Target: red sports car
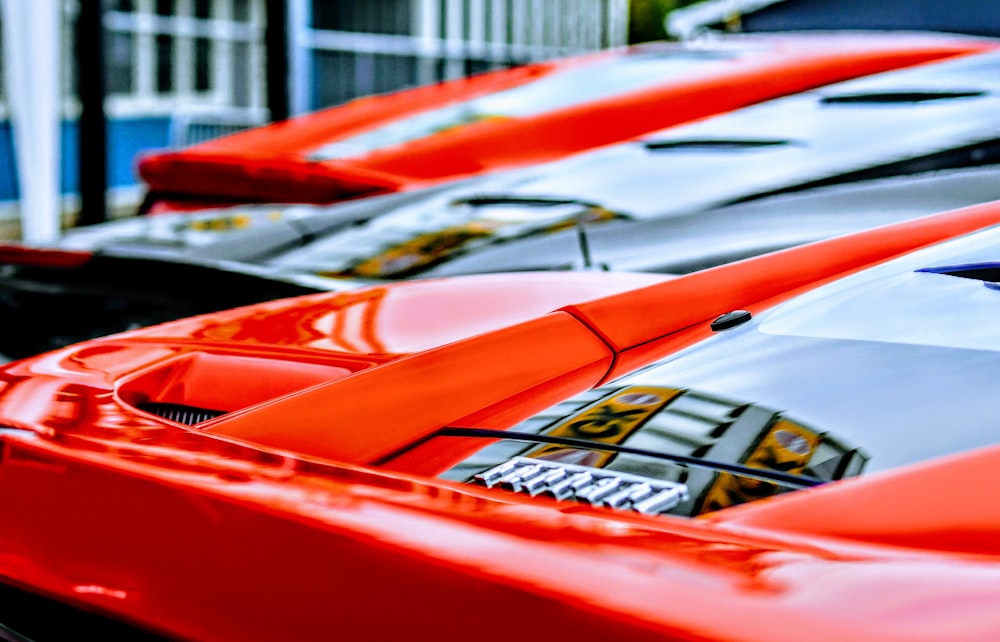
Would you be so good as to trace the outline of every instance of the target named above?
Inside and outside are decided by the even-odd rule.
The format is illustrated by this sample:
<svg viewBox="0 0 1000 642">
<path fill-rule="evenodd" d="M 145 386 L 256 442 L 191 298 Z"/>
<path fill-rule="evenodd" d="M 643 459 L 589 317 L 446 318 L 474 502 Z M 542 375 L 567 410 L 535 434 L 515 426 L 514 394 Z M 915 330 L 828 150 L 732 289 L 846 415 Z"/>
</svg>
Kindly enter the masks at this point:
<svg viewBox="0 0 1000 642">
<path fill-rule="evenodd" d="M 447 83 L 357 100 L 345 105 L 180 150 L 148 156 L 140 161 L 139 172 L 150 188 L 150 206 L 159 199 L 214 201 L 331 202 L 353 196 L 392 191 L 500 169 L 539 163 L 761 101 L 844 80 L 934 60 L 997 48 L 996 40 L 934 34 L 890 33 L 806 33 L 798 34 L 735 36 L 683 44 L 658 43 L 526 66 Z"/>
<path fill-rule="evenodd" d="M 1000 375 L 994 319 L 1000 279 L 1000 202 L 825 241 L 676 278 L 594 273 L 496 275 L 407 283 L 277 301 L 116 335 L 6 364 L 0 372 L 0 640 L 151 638 L 214 640 L 426 639 L 433 640 L 991 640 L 1000 636 L 1000 552 L 995 495 L 1000 486 L 993 386 Z"/>
</svg>

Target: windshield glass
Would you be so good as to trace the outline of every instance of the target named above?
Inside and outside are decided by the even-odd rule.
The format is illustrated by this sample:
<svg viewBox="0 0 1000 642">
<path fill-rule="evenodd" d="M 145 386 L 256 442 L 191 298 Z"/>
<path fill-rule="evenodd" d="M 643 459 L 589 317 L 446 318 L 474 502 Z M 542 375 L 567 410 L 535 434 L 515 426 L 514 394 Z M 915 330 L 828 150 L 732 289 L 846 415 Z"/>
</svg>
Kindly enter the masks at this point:
<svg viewBox="0 0 1000 642">
<path fill-rule="evenodd" d="M 565 402 L 512 428 L 510 432 L 540 436 L 546 442 L 534 443 L 525 439 L 505 439 L 487 446 L 442 474 L 442 478 L 491 486 L 504 483 L 509 490 L 521 490 L 519 483 L 501 476 L 508 461 L 542 465 L 552 480 L 533 480 L 532 494 L 547 493 L 559 499 L 573 498 L 573 493 L 559 484 L 583 473 L 615 476 L 615 481 L 605 481 L 607 493 L 595 499 L 587 494 L 600 492 L 583 483 L 578 490 L 588 502 L 600 505 L 603 499 L 617 496 L 621 504 L 612 507 L 695 516 L 801 487 L 859 474 L 864 469 L 869 457 L 854 445 L 772 408 L 687 389 L 655 385 L 615 385 L 591 391 Z M 657 487 L 660 482 L 683 486 L 678 502 L 649 511 L 642 503 L 657 494 L 669 499 L 669 490 Z M 773 474 L 777 480 L 759 478 L 756 474 Z M 558 475 L 558 467 L 565 467 L 563 476 Z"/>
<path fill-rule="evenodd" d="M 770 471 L 823 483 L 867 473 L 880 472 L 996 446 L 998 440 L 993 409 L 998 366 L 996 341 L 990 341 L 991 315 L 998 302 L 996 250 L 1000 228 L 989 229 L 921 250 L 818 288 L 753 317 L 739 327 L 719 333 L 616 382 L 569 399 L 511 428 L 512 438 L 485 434 L 493 443 L 478 444 L 441 466 L 444 478 L 491 487 L 497 468 L 519 458 L 588 467 L 591 478 L 615 472 L 684 485 L 688 495 L 666 512 L 696 515 L 796 489 L 795 484 L 761 479 L 754 471 Z M 509 491 L 548 492 L 544 483 L 531 477 L 532 486 L 514 477 L 503 482 Z M 606 478 L 605 485 L 631 488 L 637 481 Z M 539 467 L 556 480 L 560 471 Z"/>
<path fill-rule="evenodd" d="M 339 140 L 319 148 L 311 154 L 310 159 L 320 161 L 361 155 L 379 149 L 423 138 L 464 125 L 490 119 L 528 117 L 633 92 L 661 84 L 697 68 L 699 62 L 709 62 L 736 57 L 738 52 L 667 50 L 639 50 L 546 74 L 537 80 L 515 88 L 413 115 L 351 137 Z"/>
<path fill-rule="evenodd" d="M 343 230 L 275 258 L 268 264 L 281 268 L 339 278 L 382 279 L 413 277 L 451 259 L 487 246 L 566 230 L 580 223 L 593 224 L 622 217 L 597 205 L 564 199 L 502 199 L 470 198 L 457 200 L 435 199 L 420 208 L 375 218 L 362 225 Z"/>
</svg>

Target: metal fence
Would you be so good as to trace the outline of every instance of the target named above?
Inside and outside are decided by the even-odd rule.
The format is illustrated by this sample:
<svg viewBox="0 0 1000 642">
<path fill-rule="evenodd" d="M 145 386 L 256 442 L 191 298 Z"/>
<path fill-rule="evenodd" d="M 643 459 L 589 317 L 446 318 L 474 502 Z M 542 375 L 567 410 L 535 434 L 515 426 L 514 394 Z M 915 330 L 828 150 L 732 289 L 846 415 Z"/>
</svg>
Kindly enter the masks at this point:
<svg viewBox="0 0 1000 642">
<path fill-rule="evenodd" d="M 265 120 L 249 113 L 245 110 L 233 109 L 210 112 L 197 112 L 189 113 L 182 111 L 175 113 L 170 120 L 168 136 L 170 147 L 177 148 L 189 146 L 265 124 Z"/>
<path fill-rule="evenodd" d="M 480 71 L 626 44 L 628 0 L 385 0 L 361 2 L 346 0 L 296 0 L 291 3 L 293 32 L 293 77 L 298 80 L 293 93 L 293 111 L 299 113 L 349 100 L 355 97 L 465 76 Z"/>
</svg>

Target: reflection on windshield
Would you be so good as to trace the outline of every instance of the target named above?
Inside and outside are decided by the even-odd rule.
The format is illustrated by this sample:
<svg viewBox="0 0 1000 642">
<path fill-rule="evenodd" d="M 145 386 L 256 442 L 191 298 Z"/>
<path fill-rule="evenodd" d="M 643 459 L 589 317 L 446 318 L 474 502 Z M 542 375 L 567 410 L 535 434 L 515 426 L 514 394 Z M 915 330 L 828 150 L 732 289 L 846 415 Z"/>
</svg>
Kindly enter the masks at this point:
<svg viewBox="0 0 1000 642">
<path fill-rule="evenodd" d="M 273 230 L 278 226 L 294 225 L 296 221 L 314 216 L 323 210 L 315 206 L 292 204 L 275 203 L 271 204 L 246 204 L 238 206 L 186 212 L 160 214 L 153 216 L 139 216 L 73 229 L 60 242 L 61 248 L 91 251 L 106 248 L 116 243 L 135 243 L 140 245 L 184 248 L 208 246 L 226 237 L 236 236 L 247 231 Z"/>
<path fill-rule="evenodd" d="M 344 230 L 277 258 L 270 263 L 275 266 L 337 278 L 367 278 L 382 279 L 410 277 L 479 247 L 569 229 L 579 222 L 590 223 L 609 221 L 621 216 L 599 206 L 558 199 L 544 200 L 466 199 L 445 204 L 434 203 L 427 210 L 380 217 L 360 226 Z"/>
<path fill-rule="evenodd" d="M 698 63 L 734 57 L 736 52 L 686 51 L 647 52 L 636 51 L 631 53 L 563 70 L 511 89 L 417 114 L 319 148 L 310 155 L 310 160 L 321 161 L 362 155 L 378 149 L 401 144 L 485 120 L 528 117 L 620 95 L 657 85 L 697 68 Z"/>
<path fill-rule="evenodd" d="M 861 474 L 869 457 L 832 435 L 760 405 L 734 401 L 686 389 L 652 386 L 635 385 L 599 388 L 569 400 L 513 428 L 512 432 L 539 434 L 556 443 L 529 444 L 511 439 L 494 443 L 442 474 L 445 478 L 468 482 L 514 458 L 537 459 L 608 471 L 686 485 L 689 496 L 669 512 L 684 515 L 698 515 L 785 492 L 787 488 L 777 483 L 713 468 L 711 464 L 734 465 L 827 481 Z M 706 465 L 692 465 L 670 460 L 670 456 L 698 459 Z M 628 452 L 617 452 L 606 448 L 610 445 L 627 447 Z M 593 448 L 581 447 L 580 439 L 593 443 Z M 559 438 L 569 440 L 566 444 L 557 443 Z"/>
</svg>

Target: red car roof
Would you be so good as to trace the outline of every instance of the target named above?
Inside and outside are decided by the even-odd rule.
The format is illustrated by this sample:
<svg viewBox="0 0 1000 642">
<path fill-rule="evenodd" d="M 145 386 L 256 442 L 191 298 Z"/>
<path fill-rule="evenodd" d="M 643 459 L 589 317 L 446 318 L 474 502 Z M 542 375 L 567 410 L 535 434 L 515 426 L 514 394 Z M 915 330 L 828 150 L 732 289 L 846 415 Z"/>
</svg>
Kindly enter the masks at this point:
<svg viewBox="0 0 1000 642">
<path fill-rule="evenodd" d="M 993 48 L 997 43 L 986 39 L 928 34 L 846 34 L 816 33 L 811 34 L 728 37 L 694 45 L 652 45 L 531 65 L 422 88 L 371 97 L 181 150 L 151 155 L 139 161 L 139 172 L 151 191 L 164 198 L 325 203 L 360 195 L 405 189 L 438 181 L 542 162 L 783 95 L 865 75 Z M 604 66 L 655 55 L 681 57 L 672 74 L 659 81 L 649 79 L 585 101 L 561 100 L 534 114 L 479 114 L 469 123 L 444 124 L 428 129 L 428 135 L 401 136 L 389 133 L 394 127 L 467 101 L 530 85 L 544 86 L 565 73 L 580 73 L 582 83 Z M 374 134 L 385 136 L 384 145 L 376 140 L 354 154 L 324 160 L 314 155 L 326 145 Z"/>
</svg>

